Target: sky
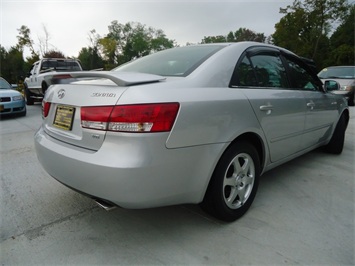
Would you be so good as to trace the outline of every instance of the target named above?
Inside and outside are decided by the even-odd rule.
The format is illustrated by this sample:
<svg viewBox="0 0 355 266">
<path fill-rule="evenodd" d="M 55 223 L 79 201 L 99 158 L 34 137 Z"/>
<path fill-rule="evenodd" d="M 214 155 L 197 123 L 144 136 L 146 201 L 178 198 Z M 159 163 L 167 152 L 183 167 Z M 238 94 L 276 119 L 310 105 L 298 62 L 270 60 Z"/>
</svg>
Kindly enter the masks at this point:
<svg viewBox="0 0 355 266">
<path fill-rule="evenodd" d="M 274 25 L 284 16 L 278 10 L 292 4 L 294 0 L 151 0 L 23 0 L 0 0 L 0 44 L 7 49 L 17 44 L 18 29 L 23 25 L 27 26 L 31 32 L 31 37 L 35 44 L 35 48 L 39 50 L 39 39 L 46 38 L 44 27 L 49 34 L 49 48 L 61 51 L 67 57 L 77 57 L 81 49 L 90 45 L 89 36 L 90 31 L 94 29 L 103 38 L 108 32 L 108 27 L 115 19 L 119 23 L 138 22 L 147 26 L 163 30 L 167 38 L 174 40 L 181 46 L 191 43 L 200 43 L 205 36 L 227 35 L 231 31 L 235 31 L 241 28 L 247 28 L 258 33 L 264 33 L 267 37 L 275 31 Z"/>
</svg>

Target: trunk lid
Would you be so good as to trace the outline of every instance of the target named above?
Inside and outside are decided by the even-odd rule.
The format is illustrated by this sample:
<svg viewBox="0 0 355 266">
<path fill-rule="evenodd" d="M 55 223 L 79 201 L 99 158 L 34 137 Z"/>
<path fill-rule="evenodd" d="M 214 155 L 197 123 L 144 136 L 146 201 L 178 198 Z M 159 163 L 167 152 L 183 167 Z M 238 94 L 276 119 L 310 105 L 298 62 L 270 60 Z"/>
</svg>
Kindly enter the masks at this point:
<svg viewBox="0 0 355 266">
<path fill-rule="evenodd" d="M 164 78 L 160 76 L 151 75 L 136 73 L 124 73 L 120 75 L 119 73 L 95 72 L 90 72 L 90 74 L 80 73 L 71 73 L 72 77 L 79 77 L 87 80 L 73 81 L 68 84 L 57 84 L 50 87 L 46 94 L 42 104 L 44 109 L 49 111 L 44 118 L 43 125 L 44 129 L 48 135 L 60 141 L 83 148 L 96 151 L 100 148 L 105 138 L 107 131 L 87 128 L 83 128 L 81 124 L 81 109 L 84 107 L 102 107 L 113 106 L 117 104 L 122 95 L 130 86 L 147 83 L 158 82 Z"/>
</svg>

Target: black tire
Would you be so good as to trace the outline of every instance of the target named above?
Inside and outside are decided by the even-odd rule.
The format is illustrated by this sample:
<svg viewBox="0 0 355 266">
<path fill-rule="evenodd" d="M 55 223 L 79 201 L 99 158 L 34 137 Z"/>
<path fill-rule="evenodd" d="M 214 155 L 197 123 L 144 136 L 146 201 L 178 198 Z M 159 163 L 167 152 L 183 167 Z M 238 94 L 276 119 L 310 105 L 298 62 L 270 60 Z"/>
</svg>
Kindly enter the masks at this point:
<svg viewBox="0 0 355 266">
<path fill-rule="evenodd" d="M 350 106 L 355 106 L 355 92 L 349 97 L 348 104 Z"/>
<path fill-rule="evenodd" d="M 32 94 L 31 93 L 28 89 L 26 85 L 24 85 L 24 92 L 25 100 L 27 105 L 33 105 L 34 103 L 34 99 L 32 98 L 31 97 Z"/>
<path fill-rule="evenodd" d="M 27 112 L 26 108 L 20 115 L 21 116 L 26 116 Z"/>
<path fill-rule="evenodd" d="M 325 151 L 329 153 L 336 154 L 341 154 L 344 146 L 345 135 L 346 127 L 346 121 L 344 115 L 342 115 L 339 120 L 334 131 L 330 141 L 325 147 Z"/>
<path fill-rule="evenodd" d="M 48 88 L 48 87 L 47 83 L 43 82 L 41 88 L 42 86 L 42 94 L 45 95 L 45 93 Z"/>
<path fill-rule="evenodd" d="M 213 216 L 221 220 L 228 222 L 234 221 L 244 215 L 251 205 L 255 197 L 258 187 L 260 171 L 260 160 L 257 152 L 253 145 L 244 141 L 238 141 L 226 150 L 220 159 L 216 167 L 212 176 L 203 201 L 201 204 L 202 209 Z"/>
</svg>

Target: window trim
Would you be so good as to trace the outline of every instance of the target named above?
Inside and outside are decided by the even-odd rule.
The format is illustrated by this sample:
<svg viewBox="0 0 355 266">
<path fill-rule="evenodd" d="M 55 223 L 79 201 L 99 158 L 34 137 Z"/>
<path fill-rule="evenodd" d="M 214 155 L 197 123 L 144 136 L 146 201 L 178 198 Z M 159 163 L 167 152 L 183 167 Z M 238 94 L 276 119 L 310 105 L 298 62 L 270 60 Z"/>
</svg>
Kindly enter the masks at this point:
<svg viewBox="0 0 355 266">
<path fill-rule="evenodd" d="M 287 59 L 291 60 L 298 64 L 307 71 L 310 75 L 316 82 L 317 88 L 315 91 L 325 92 L 322 81 L 318 78 L 317 74 L 313 71 L 309 65 L 296 55 L 282 48 L 278 49 L 274 47 L 252 46 L 245 50 L 240 56 L 237 62 L 232 75 L 231 79 L 229 83 L 229 88 L 233 88 L 264 89 L 295 90 L 310 91 L 302 88 L 296 88 L 295 83 L 292 77 L 290 68 L 287 62 Z M 253 69 L 254 76 L 257 78 L 255 71 L 255 67 L 249 57 L 256 55 L 268 55 L 277 56 L 280 58 L 286 73 L 288 87 L 270 87 L 250 86 L 246 86 L 234 85 L 241 83 L 237 74 L 237 70 L 242 61 L 243 61 L 246 57 Z"/>
</svg>

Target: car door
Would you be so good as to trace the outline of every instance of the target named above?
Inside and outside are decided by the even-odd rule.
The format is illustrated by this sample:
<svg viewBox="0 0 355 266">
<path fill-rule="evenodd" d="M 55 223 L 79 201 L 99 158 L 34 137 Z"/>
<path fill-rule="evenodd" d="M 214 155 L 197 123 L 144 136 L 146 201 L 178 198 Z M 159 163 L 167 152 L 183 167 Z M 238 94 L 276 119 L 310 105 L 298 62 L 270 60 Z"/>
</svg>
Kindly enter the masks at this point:
<svg viewBox="0 0 355 266">
<path fill-rule="evenodd" d="M 37 78 L 39 70 L 39 61 L 35 63 L 30 71 L 30 76 L 28 80 L 27 79 L 27 84 L 28 88 L 36 88 L 41 87 L 38 84 Z"/>
<path fill-rule="evenodd" d="M 301 149 L 301 140 L 304 128 L 306 107 L 303 91 L 294 90 L 290 89 L 289 83 L 284 65 L 278 51 L 273 49 L 257 49 L 253 48 L 245 53 L 237 65 L 232 82 L 232 87 L 243 91 L 252 106 L 267 139 L 271 161 L 276 162 L 297 152 Z"/>
<path fill-rule="evenodd" d="M 332 126 L 338 115 L 338 107 L 340 103 L 335 96 L 330 93 L 326 93 L 323 89 L 320 81 L 307 67 L 303 62 L 296 58 L 288 56 L 285 57 L 290 75 L 293 88 L 297 90 L 301 90 L 304 95 L 306 101 L 307 111 L 306 109 L 305 128 L 301 143 L 302 149 L 306 149 L 320 143 L 329 136 Z"/>
</svg>

